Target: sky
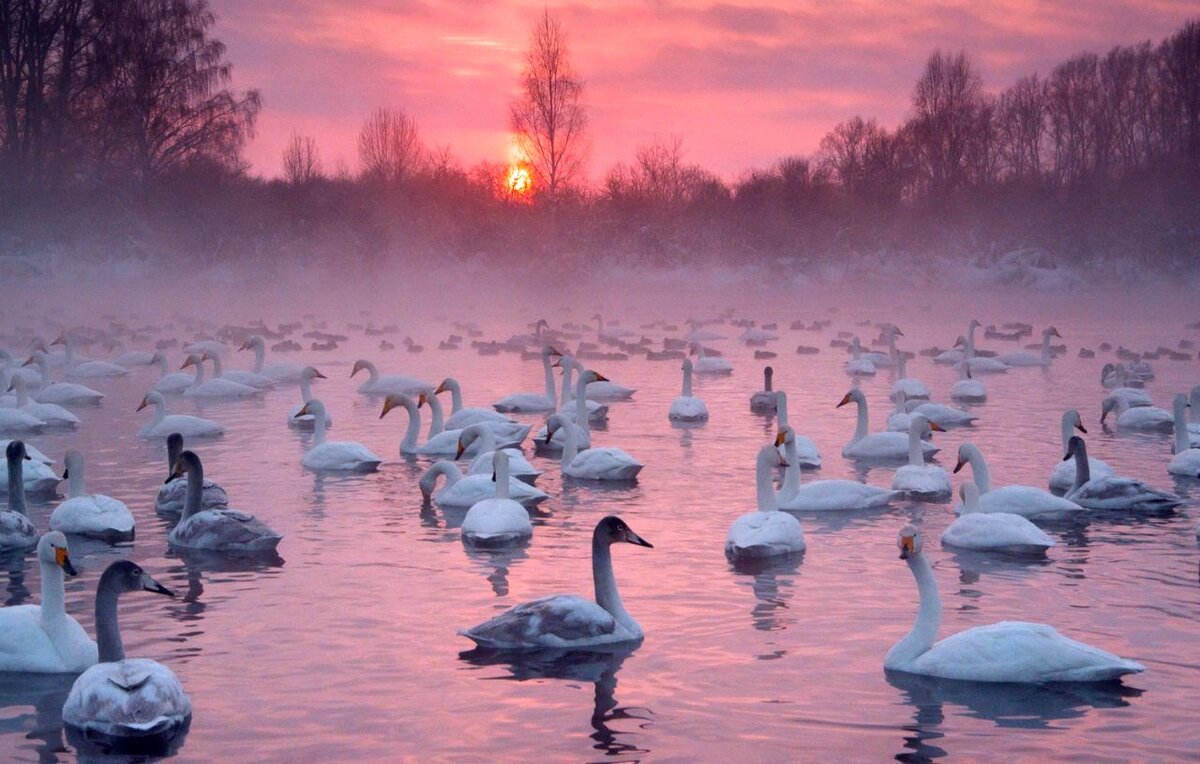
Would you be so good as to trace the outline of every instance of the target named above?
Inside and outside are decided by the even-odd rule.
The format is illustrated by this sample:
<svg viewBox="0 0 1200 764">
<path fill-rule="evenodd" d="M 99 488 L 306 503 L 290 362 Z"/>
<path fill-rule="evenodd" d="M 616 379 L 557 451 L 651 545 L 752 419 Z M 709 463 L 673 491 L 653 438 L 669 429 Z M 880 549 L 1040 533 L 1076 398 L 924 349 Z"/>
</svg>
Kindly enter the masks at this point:
<svg viewBox="0 0 1200 764">
<path fill-rule="evenodd" d="M 508 104 L 515 95 L 533 21 L 545 7 L 564 25 L 574 66 L 584 80 L 590 139 L 589 176 L 597 180 L 616 163 L 630 161 L 638 147 L 659 139 L 681 139 L 686 159 L 731 180 L 789 155 L 811 155 L 834 124 L 857 114 L 893 127 L 905 119 L 912 87 L 932 50 L 966 50 L 976 60 L 988 89 L 996 92 L 1032 71 L 1046 72 L 1071 54 L 1166 37 L 1200 12 L 1194 0 L 989 0 L 978 2 L 915 0 L 730 0 L 726 2 L 586 0 L 565 3 L 486 0 L 209 0 L 218 18 L 213 34 L 226 44 L 237 88 L 258 88 L 265 104 L 246 154 L 254 172 L 269 177 L 279 175 L 281 153 L 293 131 L 315 137 L 326 171 L 357 170 L 356 134 L 365 118 L 378 107 L 400 108 L 415 119 L 427 146 L 449 149 L 467 168 L 480 161 L 505 162 L 509 156 Z"/>
</svg>

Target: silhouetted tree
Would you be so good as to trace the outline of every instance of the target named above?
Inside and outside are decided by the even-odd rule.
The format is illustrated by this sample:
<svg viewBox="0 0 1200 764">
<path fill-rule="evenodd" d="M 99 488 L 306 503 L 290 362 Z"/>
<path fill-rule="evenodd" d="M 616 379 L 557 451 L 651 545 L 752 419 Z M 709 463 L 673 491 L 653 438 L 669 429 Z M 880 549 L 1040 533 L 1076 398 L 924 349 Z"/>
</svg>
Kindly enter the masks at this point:
<svg viewBox="0 0 1200 764">
<path fill-rule="evenodd" d="M 424 150 L 415 121 L 402 110 L 381 108 L 372 114 L 364 123 L 358 135 L 358 148 L 364 176 L 370 181 L 399 186 L 419 170 L 424 159 Z"/>
<path fill-rule="evenodd" d="M 941 195 L 964 186 L 968 173 L 967 164 L 971 141 L 977 136 L 979 125 L 979 111 L 982 106 L 982 80 L 966 53 L 951 54 L 935 51 L 927 61 L 924 71 L 913 90 L 912 138 L 920 160 L 920 166 L 932 194 Z"/>
<path fill-rule="evenodd" d="M 322 165 L 317 148 L 315 139 L 309 136 L 293 132 L 285 149 L 282 156 L 283 175 L 286 181 L 293 185 L 305 185 L 322 177 Z"/>
<path fill-rule="evenodd" d="M 1164 89 L 1163 97 L 1168 110 L 1168 119 L 1175 125 L 1179 138 L 1179 153 L 1191 161 L 1194 169 L 1200 169 L 1200 19 L 1188 22 L 1177 32 L 1161 44 L 1160 52 Z"/>
</svg>

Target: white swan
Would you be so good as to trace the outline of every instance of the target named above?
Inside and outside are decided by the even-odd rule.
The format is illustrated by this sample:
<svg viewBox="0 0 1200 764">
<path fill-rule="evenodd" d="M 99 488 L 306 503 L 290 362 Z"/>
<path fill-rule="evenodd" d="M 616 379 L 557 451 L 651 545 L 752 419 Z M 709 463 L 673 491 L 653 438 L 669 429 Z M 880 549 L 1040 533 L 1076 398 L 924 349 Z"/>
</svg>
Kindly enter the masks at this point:
<svg viewBox="0 0 1200 764">
<path fill-rule="evenodd" d="M 470 425 L 460 431 L 455 456 L 456 460 L 469 452 L 474 455 L 467 471 L 470 475 L 481 474 L 491 475 L 494 473 L 493 458 L 498 448 L 495 431 L 484 425 Z M 499 448 L 507 452 L 509 464 L 509 475 L 531 484 L 543 473 L 527 460 L 518 448 L 507 445 Z"/>
<path fill-rule="evenodd" d="M 0 609 L 0 672 L 73 673 L 83 671 L 97 662 L 97 647 L 77 621 L 65 612 L 64 573 L 73 576 L 78 575 L 70 560 L 66 537 L 59 531 L 50 531 L 37 542 L 37 554 L 41 575 L 41 604 L 11 606 Z"/>
<path fill-rule="evenodd" d="M 697 356 L 694 365 L 694 373 L 710 375 L 725 375 L 732 374 L 733 370 L 732 364 L 724 358 L 706 356 L 704 346 L 698 343 L 691 343 L 690 354 Z"/>
<path fill-rule="evenodd" d="M 404 455 L 441 456 L 455 454 L 458 448 L 459 440 L 462 430 L 444 430 L 423 444 L 418 443 L 420 428 L 420 416 L 418 404 L 405 394 L 391 393 L 385 397 L 380 415 L 381 419 L 394 409 L 400 407 L 405 409 L 409 417 L 408 424 L 399 446 L 399 452 Z"/>
<path fill-rule="evenodd" d="M 307 430 L 313 430 L 315 419 L 312 414 L 300 414 L 301 409 L 312 399 L 311 385 L 312 379 L 328 379 L 314 367 L 308 366 L 303 368 L 297 378 L 299 384 L 302 401 L 291 408 L 287 418 L 288 426 L 298 429 Z M 332 415 L 326 411 L 325 428 L 332 427 L 333 422 Z"/>
<path fill-rule="evenodd" d="M 1111 388 L 1108 392 L 1108 396 L 1116 398 L 1128 407 L 1151 406 L 1153 402 L 1149 394 L 1141 386 L 1140 380 L 1137 387 L 1131 386 L 1126 386 L 1126 372 L 1123 364 L 1106 364 L 1101 374 L 1103 386 Z M 1113 370 L 1106 375 L 1105 370 Z"/>
<path fill-rule="evenodd" d="M 495 488 L 491 471 L 465 475 L 453 461 L 439 460 L 428 468 L 420 478 L 418 484 L 423 496 L 442 506 L 457 507 L 468 507 L 495 494 Z M 526 506 L 534 506 L 549 498 L 548 494 L 509 473 L 509 497 Z M 444 475 L 447 481 L 441 490 L 437 490 L 437 478 Z"/>
<path fill-rule="evenodd" d="M 763 371 L 764 383 L 763 389 L 752 394 L 750 400 L 750 410 L 755 413 L 762 413 L 773 414 L 776 409 L 776 398 L 773 386 L 773 370 L 772 366 L 766 366 Z M 690 395 L 690 392 L 684 394 Z M 704 416 L 707 417 L 707 411 Z"/>
<path fill-rule="evenodd" d="M 785 452 L 784 455 L 789 464 L 795 463 L 799 468 L 815 469 L 821 467 L 821 458 L 818 449 L 812 440 L 793 431 L 793 437 L 796 449 L 795 458 Z M 776 419 L 777 429 L 781 430 L 789 424 L 788 398 L 785 391 L 776 391 Z"/>
<path fill-rule="evenodd" d="M 105 540 L 111 542 L 131 540 L 134 536 L 134 518 L 128 507 L 122 502 L 106 495 L 87 493 L 85 487 L 84 456 L 78 451 L 73 449 L 67 451 L 64 457 L 66 468 L 62 478 L 68 481 L 68 499 L 57 506 L 50 516 L 48 527 L 52 530 Z"/>
<path fill-rule="evenodd" d="M 1115 476 L 1092 478 L 1089 471 L 1086 446 L 1082 438 L 1073 435 L 1070 440 L 1068 454 L 1064 458 L 1075 457 L 1076 475 L 1073 485 L 1066 498 L 1090 510 L 1117 510 L 1143 512 L 1167 512 L 1182 504 L 1183 500 L 1177 496 L 1152 488 L 1141 481 L 1125 477 Z"/>
<path fill-rule="evenodd" d="M 974 338 L 976 329 L 982 324 L 976 319 L 972 319 L 969 324 L 964 353 L 964 361 L 972 373 L 988 373 L 1007 372 L 1010 367 L 996 358 L 977 355 Z"/>
<path fill-rule="evenodd" d="M 965 363 L 960 363 L 957 367 L 961 377 L 951 386 L 950 397 L 956 401 L 966 403 L 980 403 L 986 401 L 987 393 L 986 388 L 982 382 L 972 377 L 970 367 Z"/>
<path fill-rule="evenodd" d="M 174 477 L 174 470 L 179 457 L 183 450 L 184 443 L 183 436 L 176 431 L 167 436 L 167 480 L 160 488 L 156 497 L 155 508 L 156 512 L 166 514 L 176 514 L 182 511 L 186 497 L 187 487 L 187 476 Z M 203 509 L 226 508 L 228 504 L 228 496 L 224 489 L 212 480 L 205 478 L 202 484 L 202 492 L 201 505 Z"/>
<path fill-rule="evenodd" d="M 377 470 L 382 459 L 361 443 L 352 441 L 326 441 L 326 423 L 327 414 L 323 401 L 313 398 L 302 407 L 296 416 L 311 415 L 314 419 L 314 444 L 302 457 L 302 466 L 315 472 L 372 472 Z"/>
<path fill-rule="evenodd" d="M 557 391 L 555 385 L 550 357 L 560 355 L 554 348 L 545 345 L 540 352 L 543 367 L 545 388 L 545 394 L 531 393 L 517 393 L 506 396 L 493 404 L 495 410 L 501 412 L 543 412 L 554 411 L 557 407 Z"/>
<path fill-rule="evenodd" d="M 34 402 L 30 399 L 26 380 L 22 375 L 13 376 L 9 390 L 15 393 L 15 408 L 35 417 L 45 423 L 49 427 L 75 427 L 81 423 L 79 417 L 58 404 Z"/>
<path fill-rule="evenodd" d="M 563 475 L 577 479 L 611 481 L 631 481 L 636 479 L 644 465 L 619 448 L 611 447 L 593 447 L 580 453 L 577 442 L 580 427 L 559 414 L 554 414 L 547 420 L 548 439 L 553 436 L 554 431 L 562 427 L 568 428 L 562 456 L 561 467 Z"/>
<path fill-rule="evenodd" d="M 950 497 L 952 491 L 949 474 L 943 467 L 926 463 L 922 448 L 923 439 L 930 431 L 944 431 L 942 427 L 918 414 L 913 416 L 908 434 L 908 464 L 901 467 L 894 474 L 891 486 L 892 490 L 902 492 L 912 498 L 924 500 L 936 500 Z"/>
<path fill-rule="evenodd" d="M 1050 349 L 1051 337 L 1057 337 L 1061 339 L 1061 335 L 1055 327 L 1051 326 L 1043 330 L 1040 354 L 1035 354 L 1028 351 L 1019 351 L 1000 355 L 995 359 L 1010 366 L 1038 367 L 1045 367 L 1050 366 L 1053 360 Z"/>
<path fill-rule="evenodd" d="M 39 432 L 47 425 L 46 421 L 18 407 L 0 407 L 0 432 L 15 434 L 26 434 Z"/>
<path fill-rule="evenodd" d="M 448 377 L 444 379 L 434 391 L 434 396 L 449 390 L 452 400 L 451 415 L 446 419 L 445 426 L 449 429 L 460 429 L 475 424 L 489 423 L 502 424 L 515 424 L 514 420 L 494 410 L 481 407 L 464 408 L 460 383 L 456 379 Z"/>
<path fill-rule="evenodd" d="M 513 421 L 506 422 L 486 421 L 478 425 L 491 429 L 498 439 L 514 447 L 519 446 L 532 429 L 531 425 Z M 447 429 L 462 431 L 463 427 L 453 428 L 447 428 L 445 424 L 444 413 L 441 403 L 436 394 L 425 392 L 419 394 L 418 407 L 428 404 L 431 414 L 431 419 L 428 438 L 431 441 Z"/>
<path fill-rule="evenodd" d="M 904 336 L 902 331 L 894 324 L 888 324 L 883 327 L 883 335 L 886 339 L 888 353 L 862 350 L 860 345 L 860 358 L 870 361 L 876 368 L 890 368 L 896 365 L 901 355 L 896 346 L 896 336 Z"/>
<path fill-rule="evenodd" d="M 219 355 L 213 354 L 209 356 L 213 361 L 214 367 L 214 378 L 224 379 L 246 385 L 257 390 L 273 389 L 276 385 L 276 380 L 256 371 L 234 369 L 227 371 L 223 370 Z M 245 347 L 244 344 L 239 350 Z"/>
<path fill-rule="evenodd" d="M 921 415 L 931 422 L 943 428 L 972 426 L 978 419 L 978 417 L 966 411 L 930 401 L 906 401 L 905 407 L 910 415 Z"/>
<path fill-rule="evenodd" d="M 1069 457 L 1066 461 L 1060 460 L 1053 470 L 1049 482 L 1049 489 L 1056 493 L 1063 494 L 1070 490 L 1074 484 L 1075 476 L 1074 457 Z M 1063 453 L 1069 452 L 1069 443 L 1075 429 L 1087 435 L 1087 430 L 1083 427 L 1079 413 L 1074 409 L 1069 409 L 1063 413 L 1061 420 L 1061 438 Z M 1114 474 L 1111 468 L 1104 462 L 1095 458 L 1089 458 L 1089 468 L 1092 475 L 1096 477 L 1106 477 Z"/>
<path fill-rule="evenodd" d="M 573 420 L 578 409 L 573 380 L 573 372 L 583 373 L 585 366 L 577 362 L 573 356 L 564 355 L 558 359 L 557 365 L 562 368 L 561 396 L 559 402 L 558 413 L 562 413 Z M 585 396 L 585 404 L 590 424 L 600 424 L 607 421 L 610 406 Z"/>
<path fill-rule="evenodd" d="M 1183 476 L 1200 478 L 1200 449 L 1192 445 L 1186 420 L 1185 410 L 1192 406 L 1183 394 L 1177 394 L 1174 399 L 1174 455 L 1166 468 L 1169 473 Z M 1199 386 L 1193 392 L 1200 390 Z"/>
<path fill-rule="evenodd" d="M 291 363 L 274 363 L 264 366 L 266 348 L 264 338 L 260 335 L 253 335 L 238 348 L 239 351 L 249 349 L 254 351 L 255 359 L 252 371 L 280 383 L 290 383 L 299 381 L 306 367 Z"/>
<path fill-rule="evenodd" d="M 28 549 L 38 543 L 38 531 L 28 516 L 24 480 L 24 462 L 30 460 L 23 442 L 18 439 L 9 442 L 5 450 L 6 454 L 8 507 L 0 513 L 0 550 Z"/>
<path fill-rule="evenodd" d="M 85 378 L 115 377 L 127 375 L 130 371 L 122 366 L 104 361 L 98 361 L 86 360 L 79 363 L 75 362 L 73 341 L 65 334 L 59 336 L 51 345 L 64 345 L 64 372 L 68 377 Z"/>
<path fill-rule="evenodd" d="M 776 499 L 779 509 L 795 511 L 844 511 L 884 507 L 897 493 L 849 480 L 821 480 L 802 484 L 799 466 L 794 464 L 792 457 L 795 451 L 795 435 L 792 426 L 780 426 L 774 446 L 783 446 L 785 455 L 784 461 L 786 465 L 783 485 Z"/>
<path fill-rule="evenodd" d="M 857 422 L 855 432 L 852 438 L 842 451 L 844 457 L 858 459 L 906 459 L 908 454 L 908 434 L 897 432 L 886 432 L 869 433 L 868 407 L 865 396 L 860 389 L 855 388 L 849 391 L 837 405 L 837 408 L 853 402 L 857 404 Z M 928 442 L 922 442 L 921 449 L 926 459 L 931 459 L 939 449 Z"/>
<path fill-rule="evenodd" d="M 844 369 L 847 374 L 863 376 L 875 375 L 877 371 L 875 363 L 871 359 L 864 357 L 858 336 L 854 336 L 850 345 L 850 351 L 853 357 L 844 364 Z"/>
<path fill-rule="evenodd" d="M 607 516 L 597 524 L 592 537 L 592 566 L 595 591 L 595 602 L 573 595 L 553 595 L 521 604 L 486 622 L 459 632 L 482 646 L 500 649 L 520 649 L 588 647 L 641 640 L 644 635 L 642 628 L 625 610 L 618 591 L 612 569 L 611 544 L 624 542 L 646 547 L 653 546 L 633 532 L 619 517 Z"/>
<path fill-rule="evenodd" d="M 691 359 L 684 357 L 682 364 L 683 379 L 681 395 L 671 402 L 668 414 L 669 421 L 686 422 L 698 422 L 707 421 L 709 415 L 708 410 L 703 400 L 693 395 L 693 365 Z M 757 410 L 775 412 L 775 392 L 767 392 L 771 400 L 769 409 L 760 406 Z M 770 375 L 771 367 L 767 366 L 766 389 L 770 391 Z M 755 402 L 752 396 L 751 407 L 755 411 Z M 757 392 L 755 396 L 762 394 Z"/>
<path fill-rule="evenodd" d="M 210 399 L 234 399 L 257 395 L 262 392 L 254 387 L 219 377 L 221 370 L 219 356 L 205 352 L 203 355 L 189 354 L 180 369 L 185 369 L 194 365 L 196 370 L 192 385 L 183 391 L 183 395 L 187 397 Z M 213 361 L 215 378 L 206 380 L 203 360 Z"/>
<path fill-rule="evenodd" d="M 903 391 L 899 391 L 893 398 L 895 405 L 892 413 L 889 414 L 886 424 L 886 430 L 896 432 L 908 432 L 911 426 L 914 415 L 908 412 L 907 407 L 907 399 L 906 395 Z"/>
<path fill-rule="evenodd" d="M 787 464 L 773 445 L 764 445 L 759 451 L 756 460 L 756 493 L 758 510 L 741 516 L 735 521 L 728 532 L 725 544 L 726 555 L 733 559 L 759 559 L 767 557 L 797 553 L 806 550 L 802 525 L 794 516 L 779 511 L 771 481 L 773 467 Z"/>
<path fill-rule="evenodd" d="M 495 472 L 492 479 L 494 495 L 474 503 L 468 511 L 461 525 L 461 537 L 464 543 L 475 546 L 488 547 L 503 546 L 524 541 L 532 535 L 532 526 L 526 508 L 509 496 L 508 456 L 504 451 L 498 451 L 494 457 Z"/>
<path fill-rule="evenodd" d="M 590 424 L 594 421 L 587 405 L 591 403 L 585 396 L 585 389 L 589 382 L 584 379 L 585 374 L 591 374 L 587 379 L 605 380 L 603 376 L 585 369 L 566 356 L 561 362 L 564 367 L 564 391 L 569 386 L 571 370 L 580 371 L 580 379 L 574 382 L 575 392 L 570 402 L 562 407 L 573 411 L 559 410 L 558 414 L 568 421 L 577 424 L 577 445 L 580 450 L 591 448 Z M 535 448 L 546 450 L 560 449 L 564 447 L 567 430 L 550 431 L 547 423 L 535 433 Z"/>
<path fill-rule="evenodd" d="M 1069 516 L 1073 513 L 1084 511 L 1083 507 L 1073 501 L 1056 496 L 1040 488 L 1022 485 L 1010 485 L 992 489 L 990 485 L 990 471 L 981 451 L 972 443 L 964 443 L 958 449 L 958 460 L 953 471 L 956 475 L 965 465 L 970 464 L 974 481 L 980 493 L 980 512 L 1007 512 L 1028 517 L 1052 518 Z M 962 511 L 961 505 L 955 508 L 957 513 Z"/>
<path fill-rule="evenodd" d="M 1190 392 L 1188 407 L 1190 410 L 1190 420 L 1187 426 L 1188 431 L 1194 435 L 1200 436 L 1200 385 L 1195 385 Z"/>
<path fill-rule="evenodd" d="M 204 476 L 201 461 L 195 453 L 185 449 L 179 457 L 170 480 L 186 474 L 187 486 L 184 505 L 180 521 L 168 534 L 168 541 L 176 547 L 224 552 L 266 552 L 274 550 L 282 538 L 253 515 L 233 509 L 204 509 L 202 505 Z"/>
<path fill-rule="evenodd" d="M 1040 553 L 1055 545 L 1055 541 L 1039 528 L 1023 516 L 1005 512 L 984 512 L 980 510 L 980 495 L 977 487 L 973 481 L 968 481 L 959 488 L 963 503 L 962 513 L 946 528 L 941 537 L 943 546 L 980 551 L 1002 551 L 1021 554 Z"/>
<path fill-rule="evenodd" d="M 155 406 L 154 420 L 139 429 L 139 437 L 145 439 L 156 439 L 165 437 L 175 431 L 188 438 L 203 437 L 218 437 L 225 433 L 224 427 L 215 421 L 200 417 L 189 415 L 167 414 L 165 397 L 159 391 L 152 391 L 146 394 L 135 411 L 139 411 L 151 405 Z"/>
<path fill-rule="evenodd" d="M 900 353 L 897 357 L 897 378 L 890 390 L 890 397 L 895 401 L 902 393 L 908 400 L 927 400 L 932 396 L 926 385 L 918 379 L 908 377 L 906 371 L 907 358 Z"/>
<path fill-rule="evenodd" d="M 381 375 L 374 363 L 364 359 L 355 361 L 350 377 L 354 377 L 359 371 L 366 370 L 369 376 L 357 389 L 362 394 L 380 394 L 385 395 L 395 393 L 409 395 L 415 395 L 427 390 L 432 390 L 433 386 L 423 381 L 411 377 L 400 375 Z"/>
<path fill-rule="evenodd" d="M 1109 413 L 1116 411 L 1116 426 L 1122 429 L 1145 430 L 1172 431 L 1174 424 L 1174 419 L 1171 413 L 1159 407 L 1153 406 L 1142 406 L 1130 407 L 1117 397 L 1111 395 L 1102 402 L 1101 424 L 1104 424 Z"/>
<path fill-rule="evenodd" d="M 0 464 L 0 492 L 12 493 L 14 486 L 20 486 L 24 494 L 53 494 L 57 488 L 59 478 L 49 466 L 50 460 L 46 459 L 41 452 L 19 440 L 0 440 L 0 446 L 4 447 L 7 455 L 9 449 L 17 449 L 22 456 L 16 461 L 17 474 L 12 471 L 14 461 L 8 458 Z M 22 508 L 25 503 L 22 497 Z"/>
<path fill-rule="evenodd" d="M 155 351 L 150 364 L 159 366 L 159 377 L 151 389 L 163 393 L 174 394 L 183 392 L 194 383 L 195 375 L 177 371 L 173 372 L 169 370 L 167 357 L 162 351 Z"/>
<path fill-rule="evenodd" d="M 1051 627 L 1043 624 L 1007 621 L 966 630 L 934 643 L 940 625 L 942 605 L 933 572 L 922 552 L 921 536 L 913 526 L 907 525 L 899 533 L 900 558 L 906 560 L 917 583 L 920 599 L 918 614 L 912 630 L 889 650 L 884 661 L 884 669 L 957 680 L 1024 683 L 1109 681 L 1126 674 L 1145 671 L 1142 665 L 1061 635 Z"/>
<path fill-rule="evenodd" d="M 66 382 L 51 383 L 49 364 L 46 355 L 40 351 L 35 353 L 25 362 L 24 366 L 37 365 L 41 378 L 41 386 L 30 395 L 35 400 L 41 403 L 70 404 L 97 404 L 104 398 L 104 394 L 84 385 Z"/>
<path fill-rule="evenodd" d="M 99 662 L 76 678 L 62 710 L 63 723 L 82 729 L 90 736 L 113 739 L 157 737 L 166 741 L 187 723 L 192 713 L 191 703 L 178 679 L 170 669 L 150 659 L 126 658 L 117 620 L 117 600 L 121 593 L 142 590 L 169 596 L 175 596 L 130 560 L 120 560 L 110 564 L 100 578 L 96 596 L 96 625 Z"/>
</svg>

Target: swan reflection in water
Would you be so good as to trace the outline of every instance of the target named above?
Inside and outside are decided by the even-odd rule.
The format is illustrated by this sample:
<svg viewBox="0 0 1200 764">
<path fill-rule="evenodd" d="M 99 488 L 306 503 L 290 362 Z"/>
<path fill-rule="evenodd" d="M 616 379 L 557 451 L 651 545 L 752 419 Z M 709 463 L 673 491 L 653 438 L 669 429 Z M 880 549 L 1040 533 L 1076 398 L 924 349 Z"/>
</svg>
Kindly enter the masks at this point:
<svg viewBox="0 0 1200 764">
<path fill-rule="evenodd" d="M 786 617 L 790 602 L 794 595 L 792 576 L 798 575 L 798 569 L 804 558 L 804 551 L 789 555 L 764 558 L 742 558 L 730 563 L 730 570 L 737 578 L 737 583 L 742 584 L 745 577 L 750 577 L 750 584 L 755 597 L 755 603 L 751 611 L 753 627 L 760 631 L 776 631 L 787 627 L 795 619 Z"/>
<path fill-rule="evenodd" d="M 1091 709 L 1124 707 L 1129 705 L 1128 699 L 1139 697 L 1143 691 L 1115 681 L 1095 683 L 1087 682 L 1024 684 L 977 682 L 944 679 L 889 670 L 885 670 L 887 682 L 903 692 L 902 701 L 914 707 L 913 723 L 903 727 L 913 735 L 904 737 L 904 751 L 896 755 L 896 760 L 908 762 L 930 762 L 950 755 L 946 750 L 931 741 L 942 740 L 947 705 L 961 707 L 965 717 L 992 721 L 998 728 L 1052 729 L 1055 721 L 1083 718 Z"/>
<path fill-rule="evenodd" d="M 495 595 L 500 598 L 508 595 L 509 589 L 508 575 L 511 567 L 528 557 L 527 549 L 530 541 L 526 540 L 522 543 L 499 548 L 481 548 L 464 545 L 464 551 L 475 567 L 483 569 Z"/>
<path fill-rule="evenodd" d="M 613 723 L 631 720 L 639 731 L 652 725 L 652 711 L 643 707 L 619 707 L 616 698 L 617 674 L 626 658 L 640 646 L 640 641 L 587 649 L 549 649 L 510 651 L 478 647 L 459 654 L 459 659 L 478 667 L 500 666 L 508 670 L 509 676 L 499 678 L 521 681 L 544 679 L 559 679 L 577 682 L 591 682 L 594 686 L 594 700 L 590 723 L 593 732 L 588 736 L 595 742 L 592 747 L 608 756 L 642 756 L 650 753 L 649 749 L 639 746 L 627 738 L 638 732 L 613 729 Z"/>
</svg>

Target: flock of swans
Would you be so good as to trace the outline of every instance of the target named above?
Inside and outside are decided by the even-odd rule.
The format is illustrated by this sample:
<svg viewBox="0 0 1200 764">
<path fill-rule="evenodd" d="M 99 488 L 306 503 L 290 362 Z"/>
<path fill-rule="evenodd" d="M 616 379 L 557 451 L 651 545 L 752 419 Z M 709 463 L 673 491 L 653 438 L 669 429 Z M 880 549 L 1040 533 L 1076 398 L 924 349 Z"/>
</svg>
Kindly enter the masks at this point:
<svg viewBox="0 0 1200 764">
<path fill-rule="evenodd" d="M 99 579 L 95 602 L 95 641 L 64 609 L 64 576 L 75 576 L 67 545 L 74 535 L 116 542 L 133 538 L 135 520 L 124 502 L 86 491 L 84 454 L 72 449 L 63 458 L 68 497 L 53 510 L 43 534 L 29 518 L 25 494 L 54 495 L 61 479 L 31 442 L 45 429 L 81 427 L 87 410 L 104 396 L 79 380 L 126 376 L 130 365 L 157 366 L 160 375 L 136 409 L 154 408 L 138 437 L 167 444 L 167 477 L 154 502 L 157 513 L 178 518 L 166 536 L 170 546 L 226 554 L 253 554 L 274 551 L 283 538 L 262 519 L 230 506 L 231 494 L 207 477 L 200 457 L 184 443 L 220 436 L 226 428 L 211 419 L 168 412 L 172 397 L 233 402 L 281 385 L 298 385 L 301 397 L 286 415 L 286 426 L 314 432 L 301 465 L 314 473 L 372 473 L 386 460 L 359 442 L 327 439 L 334 417 L 310 385 L 327 377 L 312 366 L 266 362 L 263 336 L 246 337 L 239 348 L 255 352 L 251 370 L 225 369 L 222 342 L 190 344 L 176 372 L 163 351 L 124 351 L 109 361 L 82 359 L 69 333 L 50 343 L 34 339 L 25 360 L 0 350 L 0 435 L 4 435 L 7 509 L 0 513 L 0 550 L 34 549 L 41 573 L 41 604 L 0 608 L 0 671 L 79 674 L 62 711 L 65 723 L 115 739 L 170 735 L 188 724 L 192 704 L 171 669 L 149 659 L 126 658 L 117 621 L 118 594 L 139 591 L 174 596 L 132 561 L 114 562 Z M 489 548 L 525 543 L 535 531 L 528 511 L 551 496 L 534 484 L 542 473 L 521 451 L 528 437 L 540 453 L 557 454 L 562 477 L 581 482 L 636 482 L 644 464 L 591 429 L 611 416 L 610 406 L 635 394 L 582 362 L 592 350 L 582 346 L 575 356 L 558 352 L 564 336 L 540 321 L 531 335 L 510 341 L 542 365 L 545 390 L 507 394 L 489 407 L 465 407 L 461 383 L 450 376 L 436 385 L 407 376 L 385 375 L 368 359 L 355 362 L 349 377 L 367 374 L 356 390 L 378 402 L 380 419 L 401 408 L 408 417 L 398 452 L 431 462 L 413 489 L 435 504 L 468 509 L 460 528 L 463 544 Z M 723 546 L 733 563 L 802 553 L 807 546 L 801 518 L 806 513 L 870 511 L 903 497 L 920 501 L 946 501 L 954 494 L 951 472 L 931 461 L 938 452 L 934 433 L 972 425 L 978 415 L 932 400 L 927 385 L 907 375 L 908 356 L 896 346 L 903 332 L 889 323 L 878 339 L 888 352 L 868 353 L 857 335 L 842 343 L 851 356 L 844 370 L 856 380 L 887 367 L 897 369 L 886 430 L 872 432 L 867 394 L 855 384 L 835 407 L 855 406 L 854 432 L 840 453 L 847 460 L 898 465 L 889 488 L 848 480 L 804 480 L 803 471 L 821 467 L 821 451 L 789 421 L 787 392 L 774 389 L 773 370 L 765 367 L 763 390 L 747 391 L 751 411 L 775 418 L 775 437 L 759 446 L 755 463 L 757 510 L 734 519 Z M 1047 486 L 993 485 L 982 447 L 967 442 L 958 447 L 953 474 L 969 467 L 971 479 L 959 487 L 958 517 L 940 537 L 946 547 L 997 553 L 1042 554 L 1056 543 L 1036 523 L 1091 512 L 1169 513 L 1182 499 L 1115 471 L 1088 453 L 1081 415 L 1072 408 L 1061 419 L 1062 461 L 1049 470 Z M 917 584 L 920 601 L 915 624 L 882 660 L 888 670 L 962 680 L 1027 683 L 1104 681 L 1145 670 L 1142 665 L 1062 635 L 1048 625 L 1013 621 L 972 628 L 936 642 L 942 607 L 919 528 L 905 524 L 897 545 Z M 622 518 L 609 515 L 595 525 L 591 541 L 594 599 L 560 594 L 526 602 L 460 633 L 483 647 L 504 650 L 598 647 L 643 639 L 643 629 L 621 603 L 610 548 L 619 542 L 651 548 Z M 1104 367 L 1101 423 L 1113 414 L 1116 428 L 1172 432 L 1173 455 L 1163 456 L 1170 474 L 1200 479 L 1200 423 L 1187 421 L 1200 410 L 1200 386 L 1175 396 L 1171 412 L 1155 407 L 1140 383 L 1153 371 L 1142 364 Z M 1044 329 L 1039 350 L 989 355 L 975 348 L 976 320 L 950 351 L 929 350 L 934 363 L 955 364 L 961 376 L 948 396 L 956 403 L 987 401 L 987 389 L 979 375 L 1053 364 L 1055 327 Z M 697 323 L 686 338 L 662 352 L 680 363 L 681 388 L 664 419 L 692 425 L 708 421 L 708 408 L 695 391 L 694 375 L 729 375 L 733 365 L 704 344 L 715 336 Z M 624 351 L 645 353 L 622 329 L 601 323 L 596 340 Z M 753 346 L 777 337 L 751 325 L 741 339 Z M 422 409 L 430 411 L 429 429 L 422 438 Z M 542 426 L 516 419 L 513 415 L 540 417 Z M 452 398 L 448 417 L 438 396 Z M 61 367 L 64 381 L 54 381 L 51 368 Z"/>
</svg>

